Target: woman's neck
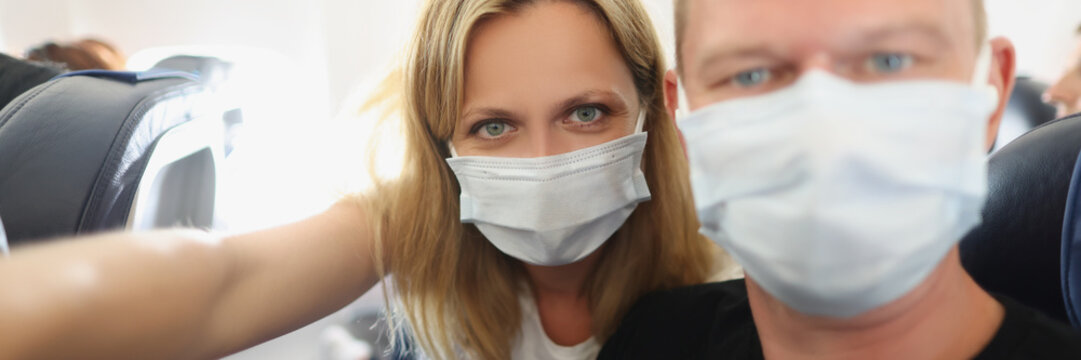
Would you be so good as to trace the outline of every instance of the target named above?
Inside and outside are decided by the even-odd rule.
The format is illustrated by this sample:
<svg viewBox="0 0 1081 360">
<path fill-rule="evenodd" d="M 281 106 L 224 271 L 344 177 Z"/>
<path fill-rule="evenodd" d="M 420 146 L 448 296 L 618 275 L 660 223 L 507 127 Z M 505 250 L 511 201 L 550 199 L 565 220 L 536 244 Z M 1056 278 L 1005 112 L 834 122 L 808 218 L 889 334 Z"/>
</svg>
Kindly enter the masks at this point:
<svg viewBox="0 0 1081 360">
<path fill-rule="evenodd" d="M 1004 318 L 1004 308 L 972 280 L 960 265 L 958 252 L 956 246 L 923 283 L 903 297 L 891 303 L 851 319 L 831 319 L 801 314 L 768 295 L 751 280 L 747 281 L 749 301 L 766 358 L 801 359 L 953 359 L 974 357 L 990 342 Z"/>
<path fill-rule="evenodd" d="M 585 283 L 596 263 L 601 251 L 599 250 L 575 263 L 559 266 L 541 266 L 525 264 L 526 270 L 542 326 L 549 339 L 561 346 L 573 346 L 588 340 L 592 335 L 592 322 L 588 298 L 584 295 Z"/>
</svg>

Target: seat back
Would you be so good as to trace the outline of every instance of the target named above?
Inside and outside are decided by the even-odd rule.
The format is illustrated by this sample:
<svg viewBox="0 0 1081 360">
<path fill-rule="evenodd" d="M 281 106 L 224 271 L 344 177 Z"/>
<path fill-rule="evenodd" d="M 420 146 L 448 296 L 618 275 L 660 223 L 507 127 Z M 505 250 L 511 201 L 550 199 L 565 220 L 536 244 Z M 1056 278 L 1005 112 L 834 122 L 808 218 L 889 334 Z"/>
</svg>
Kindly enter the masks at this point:
<svg viewBox="0 0 1081 360">
<path fill-rule="evenodd" d="M 0 215 L 4 220 L 11 245 L 38 239 L 120 229 L 143 229 L 172 226 L 208 227 L 212 225 L 218 162 L 220 158 L 222 112 L 200 82 L 190 73 L 153 70 L 145 73 L 93 71 L 64 74 L 25 93 L 0 112 Z"/>
<path fill-rule="evenodd" d="M 182 55 L 177 55 L 161 60 L 153 66 L 157 69 L 170 69 L 199 74 L 199 81 L 214 87 L 224 84 L 229 81 L 233 67 L 232 63 L 213 57 Z"/>
<path fill-rule="evenodd" d="M 227 110 L 222 119 L 225 130 L 224 147 L 224 156 L 230 155 L 235 145 L 236 139 L 241 130 L 243 118 L 240 102 L 237 98 L 235 87 L 230 87 L 230 82 L 234 65 L 230 62 L 213 57 L 184 55 L 178 55 L 161 60 L 153 66 L 158 69 L 170 69 L 199 74 L 199 80 L 222 101 Z"/>
<path fill-rule="evenodd" d="M 1069 192 L 1063 228 L 1061 266 L 1061 280 L 1067 316 L 1074 327 L 1081 328 L 1081 156 L 1079 156 L 1075 166 Z"/>
<path fill-rule="evenodd" d="M 1063 221 L 1069 187 L 1078 153 L 1081 149 L 1081 117 L 1075 116 L 1050 122 L 1021 136 L 991 156 L 989 160 L 989 189 L 988 200 L 983 212 L 983 222 L 963 239 L 960 246 L 962 264 L 973 278 L 986 290 L 1009 296 L 1054 318 L 1064 322 L 1068 321 L 1062 299 L 1062 289 L 1060 280 Z"/>
</svg>

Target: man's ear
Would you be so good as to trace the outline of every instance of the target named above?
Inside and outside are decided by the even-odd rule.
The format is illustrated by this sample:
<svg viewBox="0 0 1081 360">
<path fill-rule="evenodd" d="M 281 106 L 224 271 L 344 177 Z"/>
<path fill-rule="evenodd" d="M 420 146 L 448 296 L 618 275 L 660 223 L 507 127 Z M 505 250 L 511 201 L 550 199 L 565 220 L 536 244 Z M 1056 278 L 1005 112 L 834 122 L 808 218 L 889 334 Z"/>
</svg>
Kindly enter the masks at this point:
<svg viewBox="0 0 1081 360">
<path fill-rule="evenodd" d="M 998 37 L 991 40 L 992 54 L 992 58 L 991 75 L 989 79 L 991 85 L 995 86 L 999 93 L 999 101 L 998 106 L 989 120 L 986 137 L 985 145 L 988 150 L 992 147 L 997 137 L 1002 118 L 1016 82 L 1015 76 L 1016 68 L 1016 55 L 1014 46 L 1011 41 L 1003 37 Z"/>
<path fill-rule="evenodd" d="M 664 94 L 666 111 L 676 127 L 679 138 L 685 154 L 686 154 L 686 143 L 681 131 L 677 130 L 679 129 L 676 116 L 679 105 L 679 98 L 678 85 L 679 77 L 676 70 L 668 70 L 665 75 L 664 82 Z"/>
</svg>

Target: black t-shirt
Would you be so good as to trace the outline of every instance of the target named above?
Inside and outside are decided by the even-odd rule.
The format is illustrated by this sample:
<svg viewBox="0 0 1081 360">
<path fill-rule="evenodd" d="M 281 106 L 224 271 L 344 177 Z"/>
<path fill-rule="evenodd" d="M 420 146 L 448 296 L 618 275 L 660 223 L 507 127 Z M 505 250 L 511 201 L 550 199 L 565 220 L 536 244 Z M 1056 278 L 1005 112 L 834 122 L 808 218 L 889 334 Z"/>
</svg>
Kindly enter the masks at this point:
<svg viewBox="0 0 1081 360">
<path fill-rule="evenodd" d="M 597 359 L 763 359 L 762 349 L 747 298 L 745 282 L 741 279 L 724 282 L 699 285 L 648 294 L 639 301 L 626 316 L 617 331 L 605 344 Z M 1007 298 L 996 295 L 997 300 L 1005 306 L 1005 318 L 991 342 L 975 359 L 1081 359 L 1081 334 L 1068 327 Z"/>
</svg>

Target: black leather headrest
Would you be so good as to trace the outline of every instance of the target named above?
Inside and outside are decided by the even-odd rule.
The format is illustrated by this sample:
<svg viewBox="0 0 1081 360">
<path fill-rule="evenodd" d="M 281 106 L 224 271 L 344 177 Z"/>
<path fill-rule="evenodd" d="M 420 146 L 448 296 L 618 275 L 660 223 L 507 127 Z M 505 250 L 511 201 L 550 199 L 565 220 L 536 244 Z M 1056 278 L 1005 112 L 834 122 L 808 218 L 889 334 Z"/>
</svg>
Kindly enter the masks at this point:
<svg viewBox="0 0 1081 360">
<path fill-rule="evenodd" d="M 1023 135 L 990 157 L 989 164 L 989 196 L 983 215 L 983 223 L 964 238 L 960 245 L 962 263 L 971 276 L 986 290 L 1009 296 L 1058 320 L 1067 321 L 1060 282 L 1060 262 L 1064 211 L 1069 187 L 1075 162 L 1081 149 L 1081 116 L 1074 116 L 1050 122 Z"/>
<path fill-rule="evenodd" d="M 123 228 L 126 223 L 136 189 L 156 140 L 165 132 L 200 115 L 200 111 L 211 111 L 198 104 L 210 102 L 203 99 L 202 85 L 188 74 L 105 73 L 99 72 L 80 76 L 60 77 L 24 93 L 0 113 L 0 215 L 5 223 L 9 240 L 13 245 L 35 239 Z"/>
</svg>

